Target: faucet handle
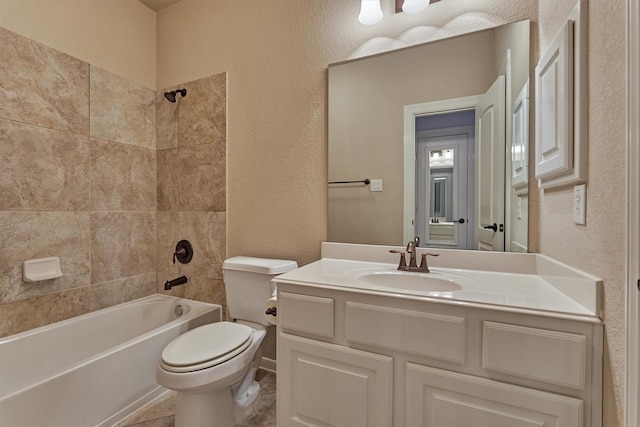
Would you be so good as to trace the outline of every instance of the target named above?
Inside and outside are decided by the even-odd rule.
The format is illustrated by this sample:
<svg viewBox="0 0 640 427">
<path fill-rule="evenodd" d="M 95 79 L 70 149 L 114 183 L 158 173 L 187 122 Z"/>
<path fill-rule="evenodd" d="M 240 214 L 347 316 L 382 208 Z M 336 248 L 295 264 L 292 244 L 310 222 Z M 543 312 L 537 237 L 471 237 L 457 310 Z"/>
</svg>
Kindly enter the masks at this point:
<svg viewBox="0 0 640 427">
<path fill-rule="evenodd" d="M 422 271 L 426 272 L 430 272 L 427 261 L 427 256 L 438 256 L 441 254 L 437 253 L 433 253 L 426 252 L 421 255 L 421 261 L 419 269 Z"/>
<path fill-rule="evenodd" d="M 393 253 L 400 254 L 400 259 L 398 267 L 398 269 L 406 269 L 407 265 L 406 264 L 406 260 L 405 253 L 404 251 L 394 250 L 389 250 L 390 253 Z"/>
</svg>

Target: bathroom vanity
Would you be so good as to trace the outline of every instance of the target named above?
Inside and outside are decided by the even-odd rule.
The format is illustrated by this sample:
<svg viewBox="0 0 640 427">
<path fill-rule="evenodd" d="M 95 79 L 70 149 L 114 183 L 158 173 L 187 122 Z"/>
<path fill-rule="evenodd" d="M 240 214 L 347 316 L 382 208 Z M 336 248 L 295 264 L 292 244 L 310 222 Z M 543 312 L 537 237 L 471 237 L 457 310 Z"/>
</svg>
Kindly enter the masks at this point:
<svg viewBox="0 0 640 427">
<path fill-rule="evenodd" d="M 598 279 L 537 254 L 513 254 L 439 250 L 441 256 L 430 260 L 432 273 L 398 272 L 396 255 L 387 252 L 404 248 L 324 243 L 321 260 L 277 277 L 278 295 L 278 426 L 338 426 L 342 427 L 405 426 L 601 426 L 602 352 L 603 329 L 600 314 L 602 283 Z"/>
</svg>

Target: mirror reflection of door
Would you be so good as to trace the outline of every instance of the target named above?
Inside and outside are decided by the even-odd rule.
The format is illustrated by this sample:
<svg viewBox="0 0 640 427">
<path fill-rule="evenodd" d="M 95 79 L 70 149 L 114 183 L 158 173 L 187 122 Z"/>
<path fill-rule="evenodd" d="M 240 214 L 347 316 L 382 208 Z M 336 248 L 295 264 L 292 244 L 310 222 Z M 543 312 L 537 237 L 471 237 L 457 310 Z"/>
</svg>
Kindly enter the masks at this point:
<svg viewBox="0 0 640 427">
<path fill-rule="evenodd" d="M 497 251 L 505 251 L 505 235 L 504 231 L 505 217 L 505 76 L 499 76 L 486 93 L 480 97 L 476 110 L 476 142 L 477 159 L 479 165 L 477 179 L 477 224 L 476 233 L 478 250 Z"/>
<path fill-rule="evenodd" d="M 456 249 L 472 249 L 474 245 L 473 233 L 474 227 L 474 193 L 475 189 L 474 178 L 474 126 L 469 125 L 457 126 L 449 126 L 453 123 L 459 124 L 474 123 L 474 110 L 418 117 L 416 121 L 416 129 L 431 128 L 427 130 L 417 130 L 416 135 L 416 220 L 415 234 L 421 239 L 425 246 Z"/>
</svg>

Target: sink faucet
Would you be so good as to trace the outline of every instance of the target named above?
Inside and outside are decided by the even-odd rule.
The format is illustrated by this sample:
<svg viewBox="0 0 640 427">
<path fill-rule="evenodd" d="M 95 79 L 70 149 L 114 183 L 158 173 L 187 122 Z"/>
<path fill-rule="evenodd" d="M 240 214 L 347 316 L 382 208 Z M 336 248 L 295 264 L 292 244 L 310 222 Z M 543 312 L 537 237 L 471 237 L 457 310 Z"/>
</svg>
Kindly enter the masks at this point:
<svg viewBox="0 0 640 427">
<path fill-rule="evenodd" d="M 424 272 L 428 273 L 430 272 L 427 261 L 427 256 L 438 256 L 441 254 L 425 252 L 421 256 L 420 266 L 417 265 L 417 247 L 419 243 L 419 239 L 417 236 L 416 239 L 408 242 L 406 250 L 410 257 L 409 262 L 407 266 L 405 252 L 396 250 L 390 250 L 391 253 L 400 253 L 400 261 L 398 266 L 398 270 L 405 271 Z"/>
<path fill-rule="evenodd" d="M 406 252 L 410 255 L 409 268 L 417 268 L 416 257 L 416 247 L 415 240 L 413 241 L 409 241 L 407 245 Z"/>
</svg>

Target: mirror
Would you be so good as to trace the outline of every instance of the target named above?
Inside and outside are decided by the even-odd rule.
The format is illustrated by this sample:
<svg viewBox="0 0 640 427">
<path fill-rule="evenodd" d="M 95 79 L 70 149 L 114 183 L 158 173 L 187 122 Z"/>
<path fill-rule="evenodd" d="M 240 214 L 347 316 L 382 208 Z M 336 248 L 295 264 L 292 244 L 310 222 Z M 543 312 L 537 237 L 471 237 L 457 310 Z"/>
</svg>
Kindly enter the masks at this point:
<svg viewBox="0 0 640 427">
<path fill-rule="evenodd" d="M 521 103 L 528 100 L 530 21 L 521 21 L 490 29 L 336 64 L 329 65 L 328 241 L 336 242 L 392 245 L 401 245 L 418 235 L 425 246 L 445 248 L 527 251 L 528 229 L 527 219 L 528 187 L 528 162 L 522 160 L 522 152 L 528 149 L 528 135 L 513 134 L 529 127 L 522 124 Z"/>
</svg>

